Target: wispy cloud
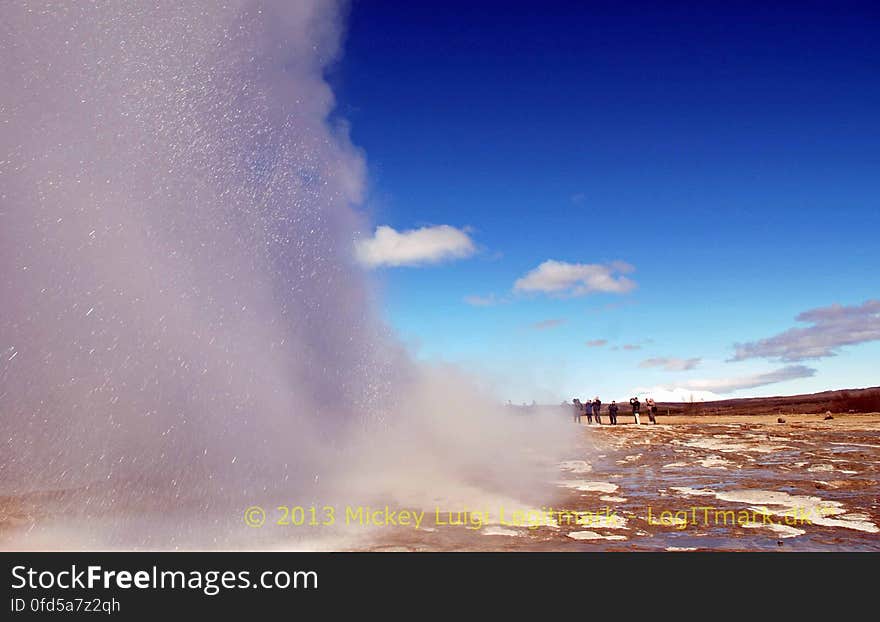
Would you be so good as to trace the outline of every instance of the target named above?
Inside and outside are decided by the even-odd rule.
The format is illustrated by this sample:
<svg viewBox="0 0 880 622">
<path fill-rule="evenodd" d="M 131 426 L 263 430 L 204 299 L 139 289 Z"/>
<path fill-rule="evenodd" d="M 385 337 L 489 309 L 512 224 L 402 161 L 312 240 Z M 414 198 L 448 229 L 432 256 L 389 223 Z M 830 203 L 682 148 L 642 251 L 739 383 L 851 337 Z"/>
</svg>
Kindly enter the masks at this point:
<svg viewBox="0 0 880 622">
<path fill-rule="evenodd" d="M 623 350 L 630 351 L 641 350 L 642 346 L 638 344 L 624 344 L 622 347 Z"/>
<path fill-rule="evenodd" d="M 383 266 L 412 266 L 435 263 L 472 256 L 476 251 L 476 246 L 466 230 L 460 229 L 447 225 L 437 225 L 399 232 L 388 226 L 379 226 L 372 237 L 356 241 L 355 253 L 358 260 L 363 264 L 372 268 Z"/>
<path fill-rule="evenodd" d="M 686 359 L 676 358 L 658 357 L 656 358 L 650 358 L 643 361 L 638 366 L 642 368 L 653 368 L 657 367 L 661 368 L 665 371 L 684 371 L 693 369 L 697 367 L 701 361 L 701 358 L 692 358 Z"/>
<path fill-rule="evenodd" d="M 811 377 L 815 375 L 816 370 L 802 365 L 793 365 L 784 367 L 773 371 L 745 376 L 725 378 L 694 380 L 687 382 L 682 385 L 686 389 L 712 392 L 717 393 L 728 393 L 744 389 L 754 388 L 795 379 Z"/>
<path fill-rule="evenodd" d="M 586 308 L 587 312 L 595 314 L 610 312 L 640 303 L 633 297 L 627 297 L 613 301 L 591 306 Z"/>
<path fill-rule="evenodd" d="M 493 306 L 504 302 L 506 301 L 497 297 L 494 294 L 490 294 L 486 296 L 474 295 L 465 296 L 464 302 L 469 305 L 479 307 L 484 307 Z"/>
<path fill-rule="evenodd" d="M 712 401 L 724 399 L 724 397 L 716 393 L 679 387 L 656 386 L 648 388 L 642 387 L 634 389 L 632 393 L 643 399 L 650 396 L 658 402 L 693 402 Z"/>
<path fill-rule="evenodd" d="M 553 260 L 547 260 L 514 282 L 514 291 L 528 293 L 537 292 L 566 297 L 576 297 L 598 292 L 613 293 L 627 293 L 636 287 L 636 283 L 624 275 L 633 272 L 635 268 L 626 262 L 617 261 L 606 264 L 587 264 L 571 263 Z"/>
<path fill-rule="evenodd" d="M 554 318 L 541 321 L 532 324 L 532 328 L 539 330 L 546 330 L 555 328 L 565 324 L 568 320 L 561 318 Z"/>
<path fill-rule="evenodd" d="M 606 345 L 607 345 L 608 341 L 604 339 L 599 339 L 595 340 L 591 340 L 586 342 L 587 347 L 602 347 Z"/>
<path fill-rule="evenodd" d="M 792 328 L 769 338 L 747 343 L 735 344 L 735 353 L 732 360 L 737 361 L 753 358 L 773 358 L 788 362 L 793 362 L 835 356 L 841 347 L 872 341 L 880 340 L 880 300 L 869 300 L 857 306 L 843 306 L 838 304 L 806 311 L 796 317 L 796 321 L 812 324 L 802 328 Z"/>
</svg>

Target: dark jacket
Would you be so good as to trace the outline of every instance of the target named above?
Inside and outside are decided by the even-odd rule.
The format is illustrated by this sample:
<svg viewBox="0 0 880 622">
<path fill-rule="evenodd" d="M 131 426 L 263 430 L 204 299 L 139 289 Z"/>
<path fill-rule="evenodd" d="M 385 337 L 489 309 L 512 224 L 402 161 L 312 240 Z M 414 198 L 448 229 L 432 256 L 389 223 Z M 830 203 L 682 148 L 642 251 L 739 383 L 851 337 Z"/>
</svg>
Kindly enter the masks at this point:
<svg viewBox="0 0 880 622">
<path fill-rule="evenodd" d="M 640 410 L 640 403 L 638 399 L 634 398 L 630 400 L 630 403 L 632 407 L 633 412 L 639 412 Z"/>
<path fill-rule="evenodd" d="M 616 416 L 619 409 L 618 405 L 616 404 L 611 404 L 608 408 L 609 415 Z"/>
</svg>

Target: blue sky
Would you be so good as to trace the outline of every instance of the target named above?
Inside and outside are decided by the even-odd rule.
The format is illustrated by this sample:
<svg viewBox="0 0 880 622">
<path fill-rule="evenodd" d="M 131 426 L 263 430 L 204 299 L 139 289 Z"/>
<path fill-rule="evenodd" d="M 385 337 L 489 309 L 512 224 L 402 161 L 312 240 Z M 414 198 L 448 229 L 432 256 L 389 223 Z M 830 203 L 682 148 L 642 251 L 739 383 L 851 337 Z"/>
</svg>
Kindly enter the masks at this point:
<svg viewBox="0 0 880 622">
<path fill-rule="evenodd" d="M 365 207 L 374 223 L 401 234 L 372 248 L 378 253 L 370 271 L 382 289 L 386 318 L 420 358 L 456 362 L 486 377 L 503 399 L 550 401 L 598 394 L 620 400 L 638 388 L 657 393 L 683 387 L 728 396 L 785 394 L 880 384 L 870 361 L 880 360 L 880 318 L 869 301 L 878 298 L 880 154 L 880 9 L 867 4 L 748 5 L 604 3 L 353 3 L 344 55 L 330 77 L 338 98 L 337 116 L 350 123 L 352 141 L 366 153 L 371 190 Z M 550 259 L 576 275 L 606 271 L 613 261 L 627 262 L 634 271 L 608 274 L 604 286 L 573 280 L 537 289 L 516 289 L 515 283 Z M 811 323 L 794 320 L 801 312 L 832 306 L 833 318 L 805 334 L 785 334 L 782 345 L 792 351 L 754 347 L 750 357 L 734 361 L 735 344 L 756 342 Z M 403 243 L 408 255 L 383 263 L 380 254 Z M 817 351 L 803 350 L 804 340 L 828 345 Z M 635 287 L 615 286 L 623 276 Z"/>
</svg>

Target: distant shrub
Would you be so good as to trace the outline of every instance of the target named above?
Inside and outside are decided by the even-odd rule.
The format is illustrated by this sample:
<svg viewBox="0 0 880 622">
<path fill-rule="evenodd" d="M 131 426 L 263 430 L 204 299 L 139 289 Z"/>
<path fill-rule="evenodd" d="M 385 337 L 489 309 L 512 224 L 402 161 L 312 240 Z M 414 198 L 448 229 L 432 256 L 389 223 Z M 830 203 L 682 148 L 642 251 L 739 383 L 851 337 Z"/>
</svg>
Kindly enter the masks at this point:
<svg viewBox="0 0 880 622">
<path fill-rule="evenodd" d="M 830 411 L 834 412 L 880 412 L 880 390 L 875 391 L 865 391 L 854 395 L 847 391 L 842 392 L 832 400 Z"/>
</svg>

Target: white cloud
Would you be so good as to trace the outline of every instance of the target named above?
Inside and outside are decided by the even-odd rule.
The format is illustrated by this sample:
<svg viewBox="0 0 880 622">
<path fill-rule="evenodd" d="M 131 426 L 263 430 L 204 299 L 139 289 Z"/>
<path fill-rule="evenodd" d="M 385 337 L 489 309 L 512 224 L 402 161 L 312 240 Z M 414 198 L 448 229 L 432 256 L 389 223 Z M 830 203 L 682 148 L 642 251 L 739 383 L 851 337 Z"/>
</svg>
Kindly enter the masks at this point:
<svg viewBox="0 0 880 622">
<path fill-rule="evenodd" d="M 666 371 L 684 371 L 694 369 L 700 362 L 701 358 L 691 358 L 687 359 L 675 358 L 659 357 L 657 358 L 650 358 L 643 361 L 638 366 L 642 368 L 648 368 L 659 367 Z"/>
<path fill-rule="evenodd" d="M 561 296 L 583 296 L 594 292 L 625 293 L 635 288 L 635 282 L 623 275 L 634 271 L 634 267 L 624 262 L 616 261 L 606 264 L 576 264 L 553 260 L 548 260 L 515 281 L 514 290 L 520 292 L 538 292 Z"/>
<path fill-rule="evenodd" d="M 880 340 L 880 300 L 869 300 L 857 306 L 843 306 L 838 304 L 806 311 L 797 316 L 795 320 L 813 325 L 803 328 L 792 328 L 772 337 L 749 343 L 735 344 L 735 353 L 732 360 L 739 361 L 751 358 L 774 358 L 787 362 L 793 362 L 835 356 L 839 347 Z"/>
<path fill-rule="evenodd" d="M 795 379 L 810 377 L 816 374 L 815 369 L 800 365 L 785 367 L 768 372 L 739 377 L 695 380 L 686 382 L 677 387 L 663 386 L 636 389 L 635 394 L 640 396 L 651 397 L 658 401 L 706 401 L 724 399 L 720 394 L 732 393 L 739 390 L 759 387 Z"/>
<path fill-rule="evenodd" d="M 802 365 L 785 366 L 774 371 L 744 376 L 729 378 L 698 380 L 689 381 L 683 385 L 687 388 L 710 391 L 718 393 L 727 393 L 786 381 L 794 379 L 810 377 L 816 374 L 816 370 Z"/>
<path fill-rule="evenodd" d="M 390 266 L 413 266 L 439 262 L 471 256 L 476 252 L 476 246 L 466 231 L 447 225 L 437 225 L 399 232 L 388 226 L 378 226 L 374 236 L 356 242 L 355 251 L 357 259 L 363 264 L 369 267 Z"/>
</svg>

